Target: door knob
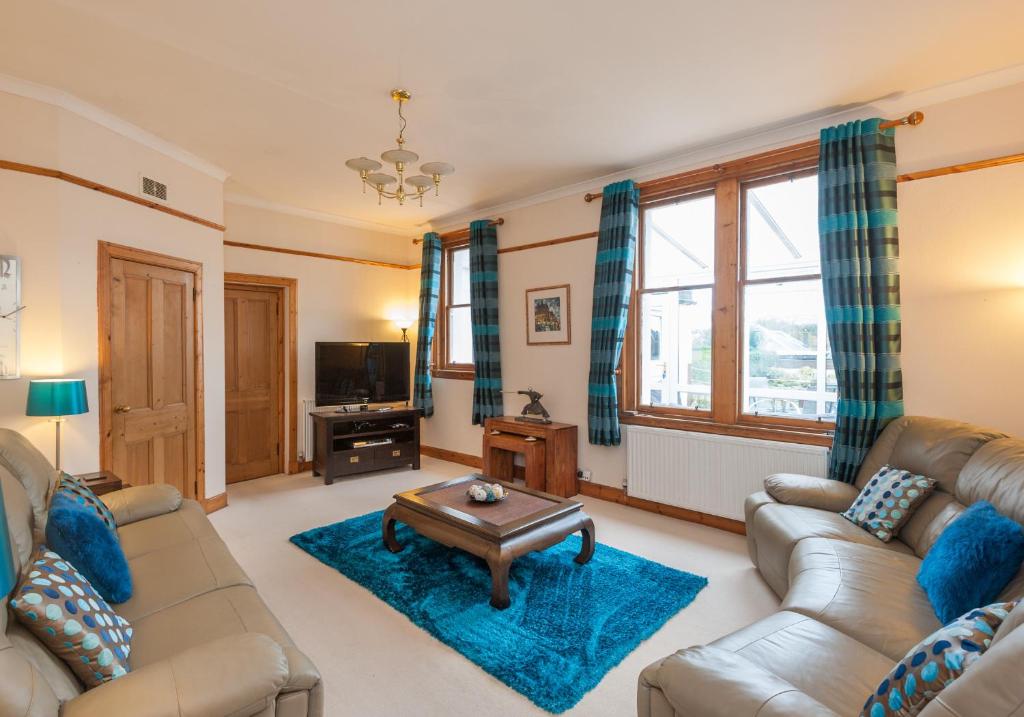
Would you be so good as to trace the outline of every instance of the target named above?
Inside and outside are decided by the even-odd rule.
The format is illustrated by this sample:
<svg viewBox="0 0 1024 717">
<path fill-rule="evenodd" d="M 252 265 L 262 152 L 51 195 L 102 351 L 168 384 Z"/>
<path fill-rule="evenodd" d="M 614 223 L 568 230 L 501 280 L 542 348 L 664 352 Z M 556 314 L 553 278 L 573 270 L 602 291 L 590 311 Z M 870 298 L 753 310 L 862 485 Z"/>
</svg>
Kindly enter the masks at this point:
<svg viewBox="0 0 1024 717">
<path fill-rule="evenodd" d="M 127 405 L 119 405 L 114 407 L 114 413 L 128 413 L 131 409 L 131 407 Z"/>
</svg>

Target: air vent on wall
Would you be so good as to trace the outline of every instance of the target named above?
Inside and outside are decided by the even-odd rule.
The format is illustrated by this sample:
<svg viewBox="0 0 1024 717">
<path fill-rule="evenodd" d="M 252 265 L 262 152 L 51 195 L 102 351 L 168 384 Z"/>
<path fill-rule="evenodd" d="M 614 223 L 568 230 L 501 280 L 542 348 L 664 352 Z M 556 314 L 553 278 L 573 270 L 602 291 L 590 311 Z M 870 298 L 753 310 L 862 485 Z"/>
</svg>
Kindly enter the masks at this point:
<svg viewBox="0 0 1024 717">
<path fill-rule="evenodd" d="M 142 194 L 155 198 L 162 201 L 167 201 L 167 185 L 163 183 L 146 176 L 141 176 L 141 188 Z"/>
</svg>

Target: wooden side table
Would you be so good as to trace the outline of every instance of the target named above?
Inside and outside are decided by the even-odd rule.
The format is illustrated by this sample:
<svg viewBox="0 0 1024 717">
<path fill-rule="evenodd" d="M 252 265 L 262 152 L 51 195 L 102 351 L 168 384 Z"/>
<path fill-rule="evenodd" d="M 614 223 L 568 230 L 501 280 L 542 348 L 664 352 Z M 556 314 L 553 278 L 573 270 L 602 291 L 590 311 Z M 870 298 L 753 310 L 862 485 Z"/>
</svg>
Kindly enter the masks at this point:
<svg viewBox="0 0 1024 717">
<path fill-rule="evenodd" d="M 121 478 L 111 471 L 99 471 L 97 472 L 76 475 L 75 477 L 82 481 L 94 494 L 101 495 L 115 491 L 128 486 L 122 482 Z"/>
<path fill-rule="evenodd" d="M 545 424 L 517 421 L 512 417 L 486 418 L 483 440 L 484 472 L 486 476 L 511 481 L 514 469 L 513 462 L 515 453 L 522 453 L 526 460 L 526 486 L 565 498 L 578 494 L 577 469 L 577 425 L 558 423 Z"/>
</svg>

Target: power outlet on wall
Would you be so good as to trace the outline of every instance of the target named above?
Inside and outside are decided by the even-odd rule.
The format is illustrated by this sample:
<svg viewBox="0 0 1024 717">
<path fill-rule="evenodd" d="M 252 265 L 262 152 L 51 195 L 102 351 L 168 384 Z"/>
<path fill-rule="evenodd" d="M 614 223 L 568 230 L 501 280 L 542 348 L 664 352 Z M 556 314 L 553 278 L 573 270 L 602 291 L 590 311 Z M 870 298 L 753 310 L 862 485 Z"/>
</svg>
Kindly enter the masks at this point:
<svg viewBox="0 0 1024 717">
<path fill-rule="evenodd" d="M 588 482 L 592 481 L 592 471 L 588 469 L 579 469 L 577 472 L 577 476 L 580 480 Z"/>
</svg>

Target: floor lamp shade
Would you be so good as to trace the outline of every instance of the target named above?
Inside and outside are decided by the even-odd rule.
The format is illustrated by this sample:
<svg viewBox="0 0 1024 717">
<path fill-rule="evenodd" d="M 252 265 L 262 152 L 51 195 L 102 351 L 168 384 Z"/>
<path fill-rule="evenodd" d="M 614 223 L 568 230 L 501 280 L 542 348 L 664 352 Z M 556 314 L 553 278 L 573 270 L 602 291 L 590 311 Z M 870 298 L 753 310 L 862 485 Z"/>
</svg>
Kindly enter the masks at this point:
<svg viewBox="0 0 1024 717">
<path fill-rule="evenodd" d="M 81 379 L 40 379 L 30 381 L 27 400 L 26 415 L 56 417 L 56 441 L 55 464 L 57 470 L 61 470 L 61 422 L 63 416 L 82 414 L 88 412 L 88 405 L 85 381 Z"/>
<path fill-rule="evenodd" d="M 30 381 L 27 401 L 26 416 L 44 416 L 55 417 L 81 414 L 88 412 L 88 403 L 85 383 L 85 379 L 44 379 Z"/>
<path fill-rule="evenodd" d="M 0 486 L 0 598 L 4 597 L 13 589 L 18 577 L 12 553 L 12 548 L 3 497 L 2 486 Z"/>
</svg>

